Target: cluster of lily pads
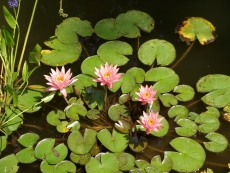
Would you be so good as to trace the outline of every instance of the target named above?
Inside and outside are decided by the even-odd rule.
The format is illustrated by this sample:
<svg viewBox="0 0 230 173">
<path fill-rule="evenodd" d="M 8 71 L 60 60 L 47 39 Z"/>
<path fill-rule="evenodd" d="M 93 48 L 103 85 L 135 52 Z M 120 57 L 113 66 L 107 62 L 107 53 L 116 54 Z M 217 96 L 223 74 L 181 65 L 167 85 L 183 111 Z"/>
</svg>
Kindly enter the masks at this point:
<svg viewBox="0 0 230 173">
<path fill-rule="evenodd" d="M 166 40 L 152 39 L 140 44 L 136 55 L 138 59 L 146 68 L 132 67 L 122 72 L 122 77 L 109 88 L 102 87 L 94 80 L 97 76 L 94 69 L 99 68 L 106 63 L 125 67 L 133 54 L 133 47 L 128 43 L 117 39 L 122 37 L 139 40 L 142 32 L 150 33 L 154 28 L 155 24 L 153 18 L 144 12 L 132 10 L 113 18 L 100 20 L 93 29 L 89 21 L 84 21 L 77 17 L 71 17 L 64 20 L 55 30 L 55 35 L 50 37 L 44 44 L 51 49 L 43 49 L 37 44 L 30 54 L 30 62 L 37 65 L 41 62 L 46 65 L 54 67 L 63 66 L 77 61 L 81 56 L 83 48 L 88 56 L 81 64 L 81 73 L 74 77 L 74 82 L 66 88 L 68 95 L 65 99 L 67 104 L 64 110 L 56 109 L 49 112 L 46 119 L 49 124 L 56 127 L 59 133 L 67 134 L 67 142 L 56 145 L 54 138 L 47 138 L 39 140 L 39 136 L 34 133 L 23 134 L 17 141 L 25 148 L 14 154 L 8 155 L 0 160 L 0 171 L 17 172 L 19 168 L 17 163 L 29 164 L 41 159 L 40 170 L 44 173 L 55 173 L 74 172 L 83 167 L 87 173 L 102 172 L 122 172 L 143 173 L 152 172 L 161 173 L 173 170 L 180 172 L 192 172 L 201 168 L 206 160 L 206 152 L 222 152 L 228 147 L 228 140 L 221 134 L 216 132 L 220 127 L 220 108 L 224 108 L 227 116 L 230 112 L 229 106 L 230 100 L 230 77 L 225 75 L 217 74 L 208 75 L 201 78 L 196 85 L 197 92 L 208 93 L 200 99 L 207 105 L 207 111 L 199 113 L 189 111 L 182 103 L 194 99 L 195 91 L 190 85 L 180 84 L 179 77 L 172 68 L 166 67 L 176 60 L 176 51 L 173 45 Z M 7 127 L 1 128 L 2 131 L 16 131 L 23 119 L 23 112 L 33 113 L 42 107 L 42 102 L 46 103 L 52 100 L 56 92 L 47 93 L 44 86 L 36 85 L 29 85 L 21 93 L 16 106 L 11 104 L 5 108 L 6 116 L 9 121 Z M 203 18 L 193 17 L 185 19 L 176 30 L 182 40 L 189 44 L 197 39 L 202 45 L 212 43 L 215 39 L 215 29 L 212 24 Z M 135 154 L 144 151 L 148 146 L 148 136 L 161 137 L 162 141 L 170 128 L 168 120 L 173 118 L 176 126 L 175 131 L 178 136 L 168 143 L 175 149 L 171 151 L 164 151 L 164 159 L 159 155 L 153 156 L 150 161 L 135 158 Z M 151 131 L 147 137 L 145 128 L 137 123 L 143 111 L 148 112 L 159 112 L 159 117 L 164 117 L 161 122 L 163 127 L 157 131 Z M 136 99 L 140 87 L 149 83 L 156 92 L 156 99 L 152 104 L 142 105 Z M 93 35 L 107 41 L 98 47 L 96 55 L 89 55 L 79 38 L 91 37 Z M 7 136 L 12 133 L 6 133 L 7 135 L 0 137 L 0 152 L 5 149 L 7 142 Z M 203 133 L 207 141 L 200 143 L 193 138 L 198 133 Z M 167 115 L 161 115 L 162 109 L 168 109 Z"/>
</svg>

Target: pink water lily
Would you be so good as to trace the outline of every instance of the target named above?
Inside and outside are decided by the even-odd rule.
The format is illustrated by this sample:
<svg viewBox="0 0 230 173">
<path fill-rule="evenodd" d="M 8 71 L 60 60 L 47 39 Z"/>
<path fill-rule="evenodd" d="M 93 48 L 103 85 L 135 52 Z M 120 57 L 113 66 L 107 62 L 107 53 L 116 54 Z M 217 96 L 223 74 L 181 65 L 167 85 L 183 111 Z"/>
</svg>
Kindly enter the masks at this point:
<svg viewBox="0 0 230 173">
<path fill-rule="evenodd" d="M 148 114 L 143 111 L 143 116 L 140 116 L 140 120 L 137 120 L 137 122 L 141 124 L 143 129 L 144 127 L 146 130 L 146 134 L 152 133 L 150 132 L 152 131 L 158 131 L 162 128 L 164 127 L 162 126 L 161 121 L 163 120 L 163 116 L 162 118 L 158 118 L 158 113 L 150 112 L 150 114 Z"/>
<path fill-rule="evenodd" d="M 114 82 L 119 81 L 122 76 L 122 74 L 121 73 L 117 73 L 119 69 L 118 67 L 117 69 L 117 65 L 113 66 L 111 65 L 109 66 L 107 62 L 106 62 L 104 66 L 102 66 L 102 64 L 100 69 L 96 68 L 95 69 L 95 74 L 99 77 L 92 80 L 96 82 L 101 82 L 102 87 L 103 86 L 106 85 L 110 88 L 112 88 Z"/>
<path fill-rule="evenodd" d="M 157 98 L 155 98 L 156 93 L 157 91 L 152 89 L 152 86 L 148 87 L 148 85 L 144 86 L 146 87 L 142 86 L 141 85 L 139 92 L 136 92 L 136 93 L 138 97 L 137 96 L 136 100 L 141 101 L 141 104 L 144 105 L 148 103 L 150 104 L 151 103 L 155 100 L 157 100 Z"/>
<path fill-rule="evenodd" d="M 54 69 L 51 69 L 50 77 L 49 75 L 44 75 L 46 80 L 50 81 L 46 84 L 49 85 L 51 86 L 47 88 L 46 87 L 46 91 L 49 91 L 60 90 L 64 97 L 67 97 L 67 93 L 66 88 L 67 87 L 76 81 L 78 79 L 71 79 L 72 73 L 70 72 L 70 68 L 66 73 L 63 65 L 60 72 L 58 68 L 56 68 L 56 72 Z"/>
</svg>

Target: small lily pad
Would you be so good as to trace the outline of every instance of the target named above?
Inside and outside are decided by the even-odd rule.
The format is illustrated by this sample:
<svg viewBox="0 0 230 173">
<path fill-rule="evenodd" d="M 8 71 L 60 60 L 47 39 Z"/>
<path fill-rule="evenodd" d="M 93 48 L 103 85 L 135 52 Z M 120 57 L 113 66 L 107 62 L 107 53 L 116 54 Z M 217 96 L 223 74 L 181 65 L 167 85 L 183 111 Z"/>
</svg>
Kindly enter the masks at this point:
<svg viewBox="0 0 230 173">
<path fill-rule="evenodd" d="M 128 93 L 132 91 L 135 86 L 136 82 L 135 84 L 135 80 L 134 77 L 128 74 L 123 74 L 122 77 L 121 81 L 122 81 L 121 85 L 121 89 L 122 93 Z"/>
<path fill-rule="evenodd" d="M 166 156 L 165 155 L 163 162 L 160 156 L 158 155 L 154 156 L 151 160 L 151 166 L 152 166 L 158 169 L 159 171 L 164 172 L 170 172 L 172 168 L 172 162 L 170 158 Z"/>
<path fill-rule="evenodd" d="M 141 68 L 135 67 L 131 67 L 133 68 L 128 69 L 126 73 L 127 74 L 128 74 L 134 77 L 136 83 L 143 83 L 145 79 L 145 71 Z"/>
<path fill-rule="evenodd" d="M 55 139 L 51 138 L 46 138 L 42 140 L 36 145 L 34 152 L 35 152 L 35 157 L 38 159 L 44 159 L 46 158 L 46 154 L 52 150 L 54 146 L 55 142 Z"/>
<path fill-rule="evenodd" d="M 131 138 L 129 144 L 130 149 L 135 152 L 142 152 L 148 145 L 148 141 L 145 137 L 141 136 L 138 140 L 138 138 L 139 137 L 135 136 Z"/>
<path fill-rule="evenodd" d="M 56 126 L 62 122 L 59 120 L 62 120 L 66 118 L 66 116 L 64 112 L 60 110 L 53 110 L 49 112 L 46 118 L 47 122 L 51 125 Z"/>
<path fill-rule="evenodd" d="M 119 98 L 119 102 L 118 100 L 119 104 L 123 104 L 127 102 L 130 98 L 129 94 L 122 94 Z"/>
<path fill-rule="evenodd" d="M 68 121 L 61 121 L 61 123 L 56 126 L 57 131 L 61 133 L 65 133 L 69 132 L 69 130 L 71 129 L 67 128 L 68 124 Z"/>
<path fill-rule="evenodd" d="M 65 144 L 62 143 L 60 144 L 55 147 L 50 151 L 46 153 L 46 159 L 49 164 L 56 164 L 64 160 L 66 157 L 68 153 L 68 149 Z"/>
<path fill-rule="evenodd" d="M 92 120 L 96 120 L 96 119 L 100 118 L 99 114 L 100 116 L 100 111 L 96 109 L 92 109 L 87 112 L 87 117 Z"/>
<path fill-rule="evenodd" d="M 164 93 L 166 94 L 159 95 L 159 98 L 162 103 L 165 107 L 169 107 L 174 106 L 178 104 L 178 102 L 177 98 L 173 95 L 169 93 Z"/>
<path fill-rule="evenodd" d="M 80 154 L 76 154 L 72 152 L 71 151 L 70 158 L 72 162 L 73 160 L 73 162 L 81 165 L 85 165 L 90 161 L 91 157 L 92 156 L 88 153 L 79 155 Z"/>
<path fill-rule="evenodd" d="M 119 120 L 121 116 L 125 116 L 125 117 L 130 115 L 130 112 L 127 106 L 125 105 L 116 104 L 112 106 L 111 106 L 108 111 L 108 114 L 111 120 L 116 121 L 118 121 Z"/>
<path fill-rule="evenodd" d="M 174 120 L 176 123 L 179 119 L 183 118 L 187 118 L 189 113 L 189 111 L 185 106 L 181 105 L 177 105 L 172 107 L 171 107 L 168 112 L 168 116 L 171 118 L 176 117 Z"/>
<path fill-rule="evenodd" d="M 104 98 L 105 92 L 102 90 L 100 90 L 96 88 L 87 87 L 89 88 L 86 88 L 82 95 L 85 103 L 87 104 L 89 108 L 93 109 L 97 107 L 98 107 L 99 110 L 102 110 L 104 105 Z"/>
<path fill-rule="evenodd" d="M 18 138 L 18 139 L 17 141 L 22 145 L 25 147 L 32 147 L 39 138 L 39 135 L 38 135 L 34 133 L 27 133 L 22 135 Z"/>
<path fill-rule="evenodd" d="M 43 160 L 40 165 L 40 169 L 42 173 L 53 173 L 54 172 L 54 168 L 56 166 L 54 165 L 47 164 L 49 163 L 45 160 Z"/>
<path fill-rule="evenodd" d="M 197 126 L 195 122 L 194 124 L 194 122 L 190 120 L 185 118 L 182 118 L 178 120 L 177 123 L 177 124 L 181 126 L 182 127 L 176 127 L 175 129 L 177 134 L 181 136 L 189 137 L 195 135 L 197 132 Z"/>
<path fill-rule="evenodd" d="M 7 142 L 7 136 L 0 136 L 0 153 L 6 148 Z"/>
<path fill-rule="evenodd" d="M 60 162 L 56 165 L 55 165 L 54 169 L 54 173 L 75 173 L 77 169 L 76 165 L 70 161 L 66 160 Z"/>
<path fill-rule="evenodd" d="M 189 101 L 194 98 L 195 93 L 194 89 L 190 86 L 186 85 L 179 85 L 175 87 L 173 91 L 173 92 L 178 93 L 179 93 L 179 94 L 175 96 L 179 101 L 185 101 L 183 102 L 188 101 Z"/>
<path fill-rule="evenodd" d="M 37 160 L 35 157 L 34 153 L 34 149 L 31 147 L 27 147 L 29 148 L 26 148 L 17 152 L 16 156 L 20 163 L 31 163 Z"/>
<path fill-rule="evenodd" d="M 127 171 L 133 168 L 134 168 L 135 164 L 135 160 L 134 156 L 128 153 L 123 153 L 117 156 L 117 157 L 119 164 L 119 170 L 123 171 Z"/>
</svg>

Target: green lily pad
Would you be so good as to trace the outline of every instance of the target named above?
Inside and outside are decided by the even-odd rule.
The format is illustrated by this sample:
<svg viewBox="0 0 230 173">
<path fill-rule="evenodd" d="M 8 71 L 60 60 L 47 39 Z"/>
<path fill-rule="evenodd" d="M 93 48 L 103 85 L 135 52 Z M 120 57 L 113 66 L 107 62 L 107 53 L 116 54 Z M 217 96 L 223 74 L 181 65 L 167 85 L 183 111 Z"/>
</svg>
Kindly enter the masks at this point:
<svg viewBox="0 0 230 173">
<path fill-rule="evenodd" d="M 49 41 L 44 42 L 45 45 L 53 49 L 54 50 L 42 50 L 41 55 L 42 53 L 42 57 L 41 62 L 47 65 L 56 67 L 57 66 L 62 66 L 71 63 L 75 62 L 79 57 L 82 51 L 81 44 L 77 42 L 73 44 L 66 44 L 62 43 L 55 37 L 51 38 L 50 37 Z M 66 35 L 68 35 L 67 33 Z"/>
<path fill-rule="evenodd" d="M 197 116 L 198 116 L 200 115 L 194 112 L 189 112 L 189 114 L 187 118 L 193 121 L 195 120 Z"/>
<path fill-rule="evenodd" d="M 135 160 L 134 156 L 128 153 L 123 153 L 117 156 L 117 157 L 119 164 L 119 170 L 123 171 L 127 171 L 133 168 L 134 168 L 135 164 Z"/>
<path fill-rule="evenodd" d="M 115 27 L 115 19 L 111 18 L 107 18 L 109 19 L 105 19 L 98 21 L 100 22 L 97 22 L 94 28 L 96 35 L 100 37 L 101 38 L 108 40 L 113 40 L 117 39 L 123 35 L 119 32 L 118 31 Z"/>
<path fill-rule="evenodd" d="M 151 106 L 151 111 L 155 112 L 159 112 L 160 110 L 160 104 L 159 100 L 154 100 L 153 104 Z M 149 109 L 147 109 L 147 112 L 149 112 Z"/>
<path fill-rule="evenodd" d="M 178 120 L 177 123 L 177 124 L 181 126 L 182 127 L 176 127 L 175 130 L 178 135 L 188 137 L 195 135 L 197 132 L 197 126 L 195 122 L 194 124 L 194 122 L 190 120 L 185 118 L 182 118 Z"/>
<path fill-rule="evenodd" d="M 79 121 L 70 121 L 67 126 L 67 129 L 70 129 L 71 133 L 72 132 L 76 130 L 79 130 L 80 129 L 80 125 Z"/>
<path fill-rule="evenodd" d="M 125 116 L 126 117 L 130 115 L 130 112 L 127 106 L 125 105 L 124 105 L 117 104 L 113 105 L 109 108 L 108 113 L 109 116 L 111 120 L 116 121 L 118 121 L 119 120 L 121 116 Z"/>
<path fill-rule="evenodd" d="M 60 162 L 56 165 L 55 165 L 54 169 L 54 173 L 75 173 L 77 169 L 76 165 L 70 161 L 66 160 Z"/>
<path fill-rule="evenodd" d="M 197 38 L 202 45 L 208 44 L 214 41 L 216 37 L 215 28 L 210 22 L 203 18 L 199 17 L 189 17 L 182 21 L 176 28 L 176 33 L 178 33 L 180 37 L 181 40 L 187 42 L 185 43 L 190 44 L 190 42 L 195 41 Z"/>
<path fill-rule="evenodd" d="M 49 163 L 45 160 L 43 160 L 40 165 L 40 169 L 42 173 L 54 173 L 54 169 L 55 165 L 53 165 L 47 164 Z"/>
<path fill-rule="evenodd" d="M 83 95 L 83 98 L 85 102 L 88 106 L 89 108 L 93 109 L 97 107 L 98 107 L 99 110 L 102 110 L 104 106 L 104 98 L 105 92 L 102 90 L 101 90 L 94 88 L 89 87 L 87 88 L 86 88 L 82 95 Z"/>
<path fill-rule="evenodd" d="M 131 10 L 129 11 L 121 14 L 116 17 L 115 24 L 116 29 L 123 34 L 123 36 L 130 38 L 135 38 L 141 36 L 140 31 L 140 29 L 145 32 L 149 33 L 154 29 L 154 25 L 155 23 L 151 16 L 150 17 L 147 13 L 135 10 Z"/>
<path fill-rule="evenodd" d="M 109 41 L 103 44 L 98 48 L 97 53 L 100 59 L 104 62 L 108 62 L 108 64 L 119 65 L 117 66 L 125 65 L 129 60 L 125 55 L 132 55 L 133 50 L 131 46 L 127 43 L 122 41 Z"/>
<path fill-rule="evenodd" d="M 176 123 L 179 119 L 183 118 L 187 118 L 189 113 L 189 111 L 185 106 L 181 105 L 177 105 L 172 107 L 171 107 L 168 112 L 168 116 L 171 118 L 176 117 L 174 120 Z"/>
<path fill-rule="evenodd" d="M 175 59 L 176 55 L 176 51 L 173 45 L 165 40 L 153 39 L 146 42 L 141 45 L 138 51 L 138 57 L 139 59 L 143 64 L 151 66 L 154 62 L 156 58 L 157 62 L 157 64 L 163 66 L 165 66 L 171 64 Z"/>
<path fill-rule="evenodd" d="M 62 161 L 66 158 L 68 153 L 68 149 L 64 143 L 62 143 L 60 144 L 55 147 L 50 151 L 46 153 L 46 159 L 49 164 L 56 164 Z"/>
<path fill-rule="evenodd" d="M 136 160 L 135 163 L 137 167 L 141 170 L 143 170 L 148 167 L 151 166 L 150 163 L 145 160 L 139 159 L 140 160 Z"/>
<path fill-rule="evenodd" d="M 178 93 L 179 93 L 179 94 L 175 96 L 179 101 L 185 101 L 183 102 L 188 101 L 189 101 L 193 99 L 195 94 L 195 93 L 194 89 L 190 86 L 186 85 L 179 85 L 175 87 L 173 91 L 173 92 Z"/>
<path fill-rule="evenodd" d="M 113 152 L 120 152 L 125 150 L 128 145 L 129 141 L 129 135 L 127 134 L 121 133 L 115 129 L 113 129 L 112 134 L 110 133 L 108 129 L 104 129 L 100 131 L 99 131 L 97 135 L 98 138 L 103 145 L 109 150 Z"/>
<path fill-rule="evenodd" d="M 36 153 L 34 154 L 37 159 L 44 159 L 46 158 L 46 154 L 51 151 L 52 151 L 53 148 L 55 143 L 55 139 L 51 138 L 46 138 L 42 140 L 36 145 L 34 152 Z"/>
<path fill-rule="evenodd" d="M 154 167 L 150 166 L 151 167 L 148 167 L 145 169 L 146 173 L 163 173 L 161 171 Z"/>
<path fill-rule="evenodd" d="M 121 85 L 121 89 L 122 93 L 128 93 L 132 91 L 136 84 L 135 81 L 134 77 L 128 74 L 123 74 L 122 77 L 121 81 L 122 81 Z"/>
<path fill-rule="evenodd" d="M 95 130 L 87 129 L 86 129 L 84 133 L 84 137 L 79 131 L 73 131 L 69 136 L 67 142 L 67 144 L 70 150 L 76 154 L 85 154 L 89 152 L 96 142 L 96 138 L 97 132 Z"/>
<path fill-rule="evenodd" d="M 229 104 L 230 104 L 230 77 L 225 75 L 219 74 L 215 74 L 211 75 L 208 75 L 203 77 L 198 81 L 196 85 L 197 91 L 203 93 L 209 93 L 202 97 L 202 101 L 211 106 L 218 107 L 216 108 L 224 107 Z"/>
<path fill-rule="evenodd" d="M 26 133 L 22 135 L 21 135 L 18 139 L 17 141 L 22 145 L 25 147 L 32 147 L 39 138 L 39 135 L 38 135 L 34 133 Z"/>
<path fill-rule="evenodd" d="M 148 145 L 148 141 L 145 137 L 141 136 L 140 136 L 139 140 L 137 136 L 133 136 L 130 140 L 129 145 L 130 149 L 135 152 L 142 152 Z"/>
<path fill-rule="evenodd" d="M 177 98 L 173 95 L 169 93 L 164 93 L 166 94 L 159 95 L 159 99 L 160 99 L 162 103 L 165 107 L 169 107 L 174 106 L 178 104 L 178 102 Z"/>
<path fill-rule="evenodd" d="M 106 63 L 104 62 L 100 59 L 98 55 L 94 55 L 94 56 L 87 57 L 86 60 L 85 58 L 81 65 L 81 70 L 83 74 L 87 74 L 93 76 L 93 77 L 97 77 L 97 75 L 95 73 L 95 68 L 96 68 L 100 69 L 101 65 L 103 65 Z"/>
<path fill-rule="evenodd" d="M 78 42 L 78 38 L 77 34 L 83 37 L 90 36 L 91 36 L 94 31 L 92 27 L 91 26 L 90 22 L 86 21 L 87 20 L 83 21 L 80 18 L 76 17 L 71 17 L 66 19 L 59 25 L 58 25 L 55 31 L 55 35 L 56 35 L 59 41 L 65 44 L 74 44 Z M 69 34 L 66 34 L 67 33 Z"/>
<path fill-rule="evenodd" d="M 72 162 L 73 160 L 73 162 L 81 165 L 85 165 L 90 161 L 91 157 L 92 156 L 88 153 L 79 155 L 80 154 L 76 154 L 72 152 L 71 151 L 70 158 Z"/>
<path fill-rule="evenodd" d="M 131 67 L 133 68 L 128 69 L 126 73 L 127 74 L 128 74 L 134 77 L 136 83 L 143 83 L 145 79 L 145 71 L 141 68 L 135 67 Z"/>
<path fill-rule="evenodd" d="M 55 126 L 56 126 L 62 122 L 59 120 L 62 120 L 66 119 L 66 117 L 65 113 L 61 110 L 53 110 L 49 112 L 46 118 L 47 121 L 50 125 Z"/>
<path fill-rule="evenodd" d="M 87 112 L 87 117 L 92 120 L 96 120 L 96 119 L 100 118 L 99 114 L 100 116 L 100 111 L 96 109 L 92 109 Z"/>
<path fill-rule="evenodd" d="M 158 93 L 163 93 L 168 92 L 174 89 L 174 87 L 178 85 L 179 81 L 179 77 L 178 76 L 172 69 L 164 67 L 158 67 L 148 70 L 145 75 L 145 79 L 146 81 L 157 82 L 153 85 L 153 89 L 158 91 Z"/>
<path fill-rule="evenodd" d="M 27 147 L 29 148 L 26 148 L 17 152 L 16 156 L 20 163 L 26 163 L 26 164 L 34 162 L 38 159 L 36 159 L 34 153 L 34 149 L 31 147 Z"/>
<path fill-rule="evenodd" d="M 0 160 L 0 172 L 4 173 L 3 172 L 15 173 L 17 172 L 19 168 L 18 163 L 19 162 L 17 158 L 14 154 L 9 154 L 11 155 L 8 155 L 4 157 L 1 159 Z"/>
<path fill-rule="evenodd" d="M 204 142 L 205 148 L 210 151 L 213 152 L 221 152 L 225 150 L 227 148 L 228 144 L 228 140 L 222 135 L 218 133 L 212 132 L 210 133 L 208 133 L 205 137 L 211 141 L 212 142 Z"/>
<path fill-rule="evenodd" d="M 64 109 L 66 110 L 64 110 L 67 117 L 73 120 L 79 120 L 78 114 L 82 116 L 86 116 L 87 112 L 87 110 L 84 105 L 77 103 L 73 103 L 69 105 Z"/>
<path fill-rule="evenodd" d="M 130 98 L 129 94 L 122 94 L 119 98 L 118 102 L 120 103 L 118 104 L 123 104 L 127 102 L 127 100 L 128 102 Z"/>
<path fill-rule="evenodd" d="M 97 159 L 93 157 L 91 159 L 86 165 L 85 168 L 87 173 L 96 173 L 94 172 L 103 173 L 119 173 L 119 163 L 117 158 L 114 154 L 110 153 L 101 153 L 100 155 L 100 159 Z"/>
<path fill-rule="evenodd" d="M 203 166 L 206 156 L 205 152 L 201 145 L 197 142 L 189 138 L 183 137 L 179 137 L 174 139 L 170 142 L 170 144 L 174 149 L 178 151 L 179 152 L 171 151 L 167 151 L 165 152 L 165 156 L 169 157 L 172 161 L 172 169 L 175 170 L 179 172 L 191 172 L 195 171 L 199 169 Z"/>
<path fill-rule="evenodd" d="M 6 148 L 7 142 L 7 136 L 0 136 L 0 153 Z"/>
<path fill-rule="evenodd" d="M 61 121 L 61 123 L 56 126 L 57 131 L 61 133 L 65 133 L 69 132 L 70 129 L 68 128 L 67 127 L 69 123 L 67 122 L 69 121 Z"/>
<path fill-rule="evenodd" d="M 136 84 L 133 88 L 133 89 L 130 93 L 131 100 L 133 101 L 137 101 L 136 97 L 137 98 L 138 97 L 136 93 L 137 91 L 138 93 L 141 86 L 140 84 Z"/>
<path fill-rule="evenodd" d="M 116 129 L 123 133 L 127 133 L 127 135 L 130 131 L 131 127 L 131 123 L 126 120 L 122 119 L 121 119 L 117 121 L 119 122 L 117 123 L 115 123 L 114 126 Z"/>
<path fill-rule="evenodd" d="M 172 168 L 172 162 L 170 158 L 166 156 L 165 155 L 163 162 L 162 160 L 160 156 L 161 155 L 158 155 L 154 156 L 151 160 L 151 166 L 152 166 L 158 169 L 159 171 L 164 172 L 170 172 Z"/>
</svg>

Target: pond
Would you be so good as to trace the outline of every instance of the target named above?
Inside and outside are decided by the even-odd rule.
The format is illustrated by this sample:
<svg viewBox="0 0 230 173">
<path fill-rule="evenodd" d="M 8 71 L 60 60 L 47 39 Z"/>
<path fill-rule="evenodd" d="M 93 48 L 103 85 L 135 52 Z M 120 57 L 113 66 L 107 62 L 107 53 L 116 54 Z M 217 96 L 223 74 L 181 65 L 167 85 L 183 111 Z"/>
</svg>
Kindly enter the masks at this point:
<svg viewBox="0 0 230 173">
<path fill-rule="evenodd" d="M 137 42 L 140 45 L 151 39 L 160 39 L 165 40 L 173 45 L 176 51 L 175 63 L 189 47 L 186 43 L 181 41 L 178 34 L 174 32 L 176 27 L 183 19 L 190 17 L 201 17 L 212 23 L 216 30 L 217 37 L 214 42 L 207 45 L 202 45 L 196 40 L 190 51 L 182 61 L 173 69 L 179 77 L 179 84 L 185 84 L 195 88 L 195 97 L 191 100 L 180 104 L 186 106 L 190 112 L 195 112 L 199 114 L 206 111 L 207 104 L 198 100 L 206 94 L 196 92 L 196 83 L 204 76 L 211 74 L 219 74 L 230 75 L 229 67 L 230 59 L 229 61 L 230 47 L 229 41 L 230 35 L 230 10 L 229 12 L 230 1 L 226 0 L 219 1 L 209 0 L 178 0 L 176 1 L 166 0 L 68 0 L 62 0 L 64 12 L 68 14 L 68 18 L 73 17 L 78 17 L 82 20 L 88 20 L 93 28 L 100 20 L 107 18 L 116 18 L 119 14 L 124 13 L 130 10 L 136 10 L 144 12 L 151 16 L 155 22 L 154 29 L 149 33 L 141 32 L 141 37 L 132 39 L 122 37 L 119 39 L 132 45 L 133 51 L 133 55 L 129 56 L 130 60 L 126 66 L 120 68 L 120 72 L 125 72 L 129 68 L 136 66 L 140 67 L 147 71 L 150 66 L 143 65 L 137 58 Z M 66 103 L 63 98 L 56 94 L 54 98 L 50 102 L 43 104 L 41 109 L 37 112 L 24 114 L 23 124 L 14 132 L 8 137 L 8 144 L 5 150 L 0 154 L 0 159 L 10 154 L 18 152 L 24 148 L 16 141 L 20 136 L 26 133 L 36 133 L 40 136 L 40 140 L 46 138 L 56 138 L 56 144 L 66 143 L 68 134 L 57 132 L 56 127 L 49 124 L 46 120 L 47 114 L 54 109 L 65 110 Z M 27 59 L 37 43 L 44 49 L 48 49 L 44 42 L 54 35 L 56 27 L 62 23 L 65 18 L 61 17 L 58 13 L 60 6 L 60 2 L 51 0 L 38 0 L 38 2 L 25 53 L 24 59 Z M 169 107 L 162 107 L 159 114 L 166 118 L 170 127 L 168 132 L 165 136 L 159 137 L 148 135 L 144 135 L 148 140 L 148 146 L 143 152 L 135 153 L 131 151 L 127 151 L 135 155 L 135 159 L 141 159 L 149 161 L 155 156 L 159 155 L 164 159 L 164 151 L 176 151 L 169 143 L 178 136 L 174 129 L 178 126 L 173 119 L 168 117 L 168 113 Z M 93 33 L 91 37 L 79 38 L 83 47 L 83 49 L 78 61 L 65 65 L 66 69 L 70 68 L 74 76 L 81 73 L 81 65 L 88 56 L 96 55 L 99 47 L 107 41 L 100 38 Z M 205 149 L 206 159 L 202 168 L 196 172 L 207 170 L 208 167 L 217 173 L 229 172 L 228 163 L 230 163 L 230 149 L 229 144 L 224 151 L 216 153 Z M 21 50 L 33 7 L 34 1 L 30 0 L 21 0 L 21 9 L 19 17 L 19 21 L 21 32 L 21 38 L 18 49 Z M 46 81 L 44 76 L 50 73 L 50 66 L 41 63 L 41 65 L 33 74 L 29 81 L 29 85 L 41 85 L 46 86 Z M 32 172 L 37 173 L 41 172 L 39 168 L 41 161 L 38 160 L 30 164 L 23 164 L 19 163 L 19 173 L 26 173 Z M 216 132 L 222 134 L 228 141 L 230 140 L 229 127 L 229 122 L 223 119 L 223 108 L 220 108 L 220 127 Z M 198 132 L 190 138 L 196 140 L 201 144 L 207 140 L 202 132 Z M 2 14 L 0 20 L 1 25 L 7 25 Z M 1 0 L 0 6 L 7 5 L 7 0 Z M 84 172 L 84 167 L 82 167 L 76 172 Z M 29 64 L 29 68 L 35 65 Z M 178 172 L 173 170 L 169 172 Z M 173 64 L 167 67 L 172 67 Z"/>
</svg>

